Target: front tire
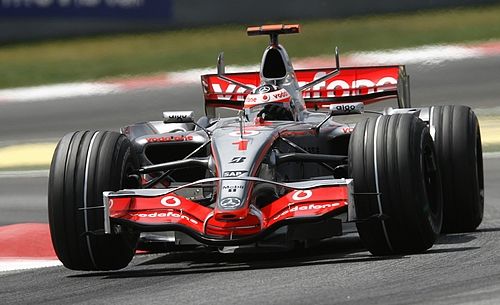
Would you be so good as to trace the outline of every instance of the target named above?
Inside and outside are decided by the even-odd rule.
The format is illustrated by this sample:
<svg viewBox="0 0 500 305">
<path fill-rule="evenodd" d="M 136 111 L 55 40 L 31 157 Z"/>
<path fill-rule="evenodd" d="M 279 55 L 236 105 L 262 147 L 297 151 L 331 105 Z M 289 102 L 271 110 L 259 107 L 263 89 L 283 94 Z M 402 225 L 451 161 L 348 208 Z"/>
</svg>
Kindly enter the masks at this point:
<svg viewBox="0 0 500 305">
<path fill-rule="evenodd" d="M 91 233 L 102 233 L 104 226 L 104 219 L 103 208 L 98 208 L 103 205 L 103 191 L 114 191 L 128 187 L 137 187 L 127 174 L 138 164 L 131 150 L 131 144 L 125 136 L 115 132 L 89 131 L 80 131 L 67 134 L 60 140 L 54 153 L 50 170 L 48 196 L 49 223 L 53 245 L 58 257 L 67 268 L 75 270 L 114 270 L 126 267 L 133 257 L 139 234 L 124 229 L 121 233 L 110 235 L 96 235 Z"/>
<path fill-rule="evenodd" d="M 443 227 L 442 231 L 447 233 L 456 232 L 467 232 L 475 230 L 482 222 L 484 207 L 484 184 L 482 150 L 481 138 L 479 124 L 476 116 L 470 108 L 465 106 L 438 106 L 431 108 L 430 128 L 434 130 L 434 138 L 437 156 L 441 171 L 443 190 L 444 211 Z"/>
<path fill-rule="evenodd" d="M 424 122 L 410 114 L 396 114 L 391 116 L 383 116 L 367 119 L 357 124 L 350 140 L 349 149 L 349 167 L 350 175 L 353 179 L 358 232 L 362 241 L 372 254 L 379 255 L 418 253 L 426 250 L 432 246 L 440 232 L 442 220 L 442 203 L 440 179 L 432 139 Z"/>
</svg>

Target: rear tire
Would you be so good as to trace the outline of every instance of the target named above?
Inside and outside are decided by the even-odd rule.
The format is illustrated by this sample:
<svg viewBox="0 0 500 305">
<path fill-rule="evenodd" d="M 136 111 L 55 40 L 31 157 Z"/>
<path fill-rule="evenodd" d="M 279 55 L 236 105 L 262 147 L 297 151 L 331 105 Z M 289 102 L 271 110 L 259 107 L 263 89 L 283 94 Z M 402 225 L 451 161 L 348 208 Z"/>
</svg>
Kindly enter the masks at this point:
<svg viewBox="0 0 500 305">
<path fill-rule="evenodd" d="M 126 267 L 133 257 L 139 234 L 125 230 L 117 234 L 109 235 L 92 235 L 87 232 L 102 232 L 104 225 L 103 208 L 87 209 L 94 207 L 98 207 L 103 205 L 102 191 L 114 191 L 128 187 L 137 187 L 127 174 L 133 169 L 137 167 L 137 162 L 131 150 L 131 144 L 125 136 L 115 132 L 89 131 L 80 131 L 65 135 L 58 144 L 53 157 L 50 170 L 48 196 L 49 223 L 53 245 L 58 257 L 67 268 L 75 270 L 114 270 Z"/>
<path fill-rule="evenodd" d="M 472 110 L 465 106 L 439 106 L 431 108 L 430 129 L 435 130 L 434 137 L 437 156 L 441 171 L 443 190 L 443 203 L 444 207 L 442 232 L 467 232 L 475 230 L 482 222 L 484 207 L 484 186 L 482 148 L 480 130 L 477 118 Z"/>
<path fill-rule="evenodd" d="M 351 137 L 349 147 L 349 170 L 354 184 L 356 216 L 359 221 L 357 227 L 361 240 L 372 254 L 379 255 L 419 253 L 431 247 L 440 233 L 442 220 L 442 203 L 440 177 L 431 136 L 425 123 L 413 115 L 407 114 L 397 114 L 390 116 L 383 116 L 367 119 L 357 124 Z"/>
</svg>

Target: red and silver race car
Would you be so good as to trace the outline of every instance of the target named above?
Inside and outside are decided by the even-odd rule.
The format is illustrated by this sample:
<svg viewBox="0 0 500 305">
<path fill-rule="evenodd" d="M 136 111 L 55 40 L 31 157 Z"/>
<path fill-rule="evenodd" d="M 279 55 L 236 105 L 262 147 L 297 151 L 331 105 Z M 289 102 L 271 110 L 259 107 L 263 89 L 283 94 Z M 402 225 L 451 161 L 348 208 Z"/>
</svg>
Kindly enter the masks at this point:
<svg viewBox="0 0 500 305">
<path fill-rule="evenodd" d="M 201 76 L 207 114 L 196 120 L 192 111 L 169 111 L 163 113 L 163 120 L 135 124 L 122 128 L 120 133 L 108 131 L 80 131 L 65 135 L 58 144 L 51 164 L 48 199 L 50 228 L 54 247 L 59 258 L 67 268 L 78 270 L 114 270 L 127 266 L 138 248 L 170 251 L 192 246 L 219 249 L 247 246 L 263 247 L 270 244 L 297 245 L 341 235 L 346 224 L 354 223 L 364 244 L 374 256 L 422 252 L 431 247 L 441 232 L 458 232 L 474 230 L 482 221 L 484 194 L 481 141 L 477 118 L 470 108 L 463 106 L 437 106 L 414 108 L 410 106 L 409 81 L 404 66 L 340 67 L 336 50 L 336 67 L 310 70 L 294 70 L 285 49 L 277 42 L 279 34 L 299 33 L 299 25 L 268 25 L 248 28 L 248 35 L 269 35 L 270 41 L 264 52 L 259 72 L 225 73 L 222 54 L 218 58 L 217 73 Z M 397 100 L 397 108 L 386 107 L 379 111 L 364 111 L 365 105 L 389 99 Z M 233 117 L 220 117 L 220 108 L 232 108 L 239 114 Z"/>
</svg>

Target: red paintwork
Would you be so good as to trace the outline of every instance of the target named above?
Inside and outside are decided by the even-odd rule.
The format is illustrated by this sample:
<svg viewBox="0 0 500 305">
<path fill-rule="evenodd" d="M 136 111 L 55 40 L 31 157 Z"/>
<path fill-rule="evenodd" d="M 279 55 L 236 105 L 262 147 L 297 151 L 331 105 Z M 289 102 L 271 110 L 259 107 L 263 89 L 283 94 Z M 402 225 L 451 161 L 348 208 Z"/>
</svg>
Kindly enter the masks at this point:
<svg viewBox="0 0 500 305">
<path fill-rule="evenodd" d="M 246 151 L 247 149 L 249 140 L 242 139 L 242 140 L 235 142 L 234 142 L 231 144 L 238 145 L 238 150 L 241 151 Z"/>
<path fill-rule="evenodd" d="M 247 205 L 243 209 L 235 210 L 217 210 L 202 206 L 181 196 L 171 195 L 152 197 L 128 197 L 112 198 L 110 202 L 110 217 L 117 219 L 124 219 L 143 224 L 154 225 L 171 223 L 185 226 L 203 235 L 224 237 L 237 236 L 246 236 L 256 234 L 284 220 L 292 218 L 319 216 L 344 207 L 348 204 L 349 192 L 347 186 L 328 186 L 303 191 L 299 190 L 292 191 L 256 212 L 251 210 Z M 203 226 L 206 221 L 206 232 Z"/>
<path fill-rule="evenodd" d="M 381 67 L 364 67 L 342 68 L 339 74 L 329 79 L 323 83 L 307 90 L 303 90 L 303 95 L 307 108 L 321 107 L 321 105 L 329 105 L 332 101 L 323 101 L 320 99 L 336 97 L 350 97 L 363 96 L 367 95 L 363 102 L 370 103 L 397 96 L 397 86 L 400 70 L 400 66 L 383 66 Z M 202 81 L 206 105 L 212 107 L 226 107 L 238 109 L 242 109 L 244 100 L 249 93 L 246 89 L 237 86 L 219 78 L 217 75 L 202 75 Z M 296 78 L 300 85 L 308 83 L 332 71 L 332 67 L 323 69 L 313 69 L 295 70 Z M 245 72 L 243 73 L 234 73 L 224 75 L 227 77 L 242 83 L 256 88 L 261 83 L 259 72 Z M 392 96 L 386 96 L 382 98 L 372 98 L 366 94 L 379 93 L 381 92 L 390 92 Z"/>
</svg>

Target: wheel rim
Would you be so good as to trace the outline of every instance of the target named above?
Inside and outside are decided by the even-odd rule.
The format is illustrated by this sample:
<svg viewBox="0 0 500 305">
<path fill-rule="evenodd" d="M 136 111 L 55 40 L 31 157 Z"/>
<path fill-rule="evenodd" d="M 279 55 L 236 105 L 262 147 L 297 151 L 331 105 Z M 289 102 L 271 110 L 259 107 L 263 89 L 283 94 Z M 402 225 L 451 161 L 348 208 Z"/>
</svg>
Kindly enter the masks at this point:
<svg viewBox="0 0 500 305">
<path fill-rule="evenodd" d="M 427 199 L 429 206 L 432 215 L 438 215 L 440 209 L 439 200 L 439 192 L 438 187 L 440 183 L 438 169 L 437 165 L 437 161 L 435 157 L 434 151 L 431 145 L 428 144 L 424 146 L 423 153 L 422 163 L 424 185 Z"/>
</svg>

